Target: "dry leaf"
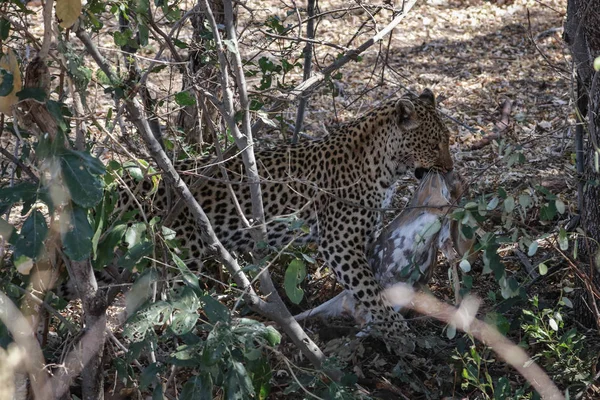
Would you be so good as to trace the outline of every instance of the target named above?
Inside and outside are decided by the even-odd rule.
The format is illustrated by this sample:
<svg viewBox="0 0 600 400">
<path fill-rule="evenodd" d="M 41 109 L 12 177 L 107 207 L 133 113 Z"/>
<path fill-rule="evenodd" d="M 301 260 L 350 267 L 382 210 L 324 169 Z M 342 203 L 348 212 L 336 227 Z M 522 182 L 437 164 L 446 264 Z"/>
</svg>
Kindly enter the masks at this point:
<svg viewBox="0 0 600 400">
<path fill-rule="evenodd" d="M 82 8 L 82 4 L 81 0 L 56 0 L 56 14 L 60 22 L 60 26 L 64 28 L 69 28 L 74 24 L 81 14 Z"/>
<path fill-rule="evenodd" d="M 22 86 L 21 75 L 17 58 L 12 50 L 8 49 L 7 53 L 0 59 L 0 67 L 13 75 L 13 90 L 6 96 L 0 96 L 0 112 L 8 115 L 12 115 L 12 106 L 18 102 L 18 99 L 16 95 L 17 92 L 21 91 Z M 0 74 L 0 85 L 1 87 L 4 77 L 4 76 Z"/>
</svg>

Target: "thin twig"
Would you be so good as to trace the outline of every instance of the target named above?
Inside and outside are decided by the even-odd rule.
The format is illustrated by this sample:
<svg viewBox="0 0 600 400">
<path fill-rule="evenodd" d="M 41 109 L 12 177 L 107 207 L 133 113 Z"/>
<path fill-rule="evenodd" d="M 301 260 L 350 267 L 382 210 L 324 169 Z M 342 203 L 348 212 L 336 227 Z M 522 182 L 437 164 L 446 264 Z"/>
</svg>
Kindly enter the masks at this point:
<svg viewBox="0 0 600 400">
<path fill-rule="evenodd" d="M 59 321 L 63 323 L 67 329 L 71 334 L 76 335 L 78 331 L 74 325 L 64 317 L 58 311 L 52 307 L 46 302 L 40 299 L 32 293 L 25 289 L 17 285 L 11 284 L 11 288 L 15 289 L 24 295 L 30 298 L 35 303 L 42 306 L 45 309 L 51 314 L 56 317 Z"/>
<path fill-rule="evenodd" d="M 345 51 L 349 51 L 348 47 L 343 46 L 333 43 L 327 42 L 323 40 L 314 39 L 309 35 L 307 33 L 307 37 L 291 37 L 280 35 L 275 34 L 268 32 L 261 31 L 264 35 L 272 38 L 279 39 L 296 42 L 304 42 L 308 44 L 313 44 L 325 46 L 334 48 L 340 50 Z M 310 19 L 309 22 L 314 20 Z"/>
<path fill-rule="evenodd" d="M 39 179 L 31 169 L 21 161 L 18 159 L 12 154 L 5 149 L 1 147 L 0 148 L 0 153 L 7 158 L 17 166 L 31 178 L 36 184 L 39 183 Z"/>
</svg>

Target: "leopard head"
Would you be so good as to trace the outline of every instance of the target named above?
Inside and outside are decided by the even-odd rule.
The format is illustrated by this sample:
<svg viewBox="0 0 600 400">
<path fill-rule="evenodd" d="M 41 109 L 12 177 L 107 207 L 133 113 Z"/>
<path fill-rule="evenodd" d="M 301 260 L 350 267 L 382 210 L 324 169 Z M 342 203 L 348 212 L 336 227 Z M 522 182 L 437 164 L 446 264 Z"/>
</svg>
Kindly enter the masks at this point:
<svg viewBox="0 0 600 400">
<path fill-rule="evenodd" d="M 450 133 L 437 109 L 435 95 L 427 88 L 418 96 L 406 96 L 398 100 L 395 105 L 396 122 L 400 132 L 397 144 L 397 158 L 399 166 L 409 169 L 413 169 L 418 178 L 422 177 L 426 171 L 433 169 L 445 172 L 453 170 L 453 161 L 449 151 L 450 139 Z"/>
</svg>

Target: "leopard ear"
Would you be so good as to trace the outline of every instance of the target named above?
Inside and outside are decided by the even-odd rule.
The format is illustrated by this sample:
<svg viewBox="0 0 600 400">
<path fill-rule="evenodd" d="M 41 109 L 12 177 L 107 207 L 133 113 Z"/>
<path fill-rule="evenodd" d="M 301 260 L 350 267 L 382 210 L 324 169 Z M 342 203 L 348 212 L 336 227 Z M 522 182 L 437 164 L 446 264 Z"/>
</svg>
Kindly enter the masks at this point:
<svg viewBox="0 0 600 400">
<path fill-rule="evenodd" d="M 399 126 L 403 128 L 410 129 L 416 128 L 419 124 L 415 109 L 413 102 L 408 99 L 403 98 L 399 100 L 396 104 L 396 115 L 397 121 Z"/>
<path fill-rule="evenodd" d="M 418 99 L 423 103 L 424 103 L 434 108 L 436 107 L 436 101 L 434 93 L 429 89 L 424 89 L 424 90 L 421 94 Z"/>
</svg>

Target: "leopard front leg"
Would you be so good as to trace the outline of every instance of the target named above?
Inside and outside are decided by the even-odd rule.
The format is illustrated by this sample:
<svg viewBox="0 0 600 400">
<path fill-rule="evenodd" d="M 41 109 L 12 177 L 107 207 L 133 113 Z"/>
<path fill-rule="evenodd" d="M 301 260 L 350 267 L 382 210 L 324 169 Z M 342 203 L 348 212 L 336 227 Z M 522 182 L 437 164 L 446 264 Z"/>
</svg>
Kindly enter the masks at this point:
<svg viewBox="0 0 600 400">
<path fill-rule="evenodd" d="M 352 213 L 356 213 L 355 209 L 345 204 L 336 202 L 334 207 L 330 205 L 328 213 L 319 217 L 320 252 L 334 272 L 337 280 L 364 308 L 370 312 L 372 328 L 387 339 L 402 336 L 403 328 L 402 316 L 396 312 L 382 294 L 382 289 L 369 267 L 366 255 L 367 238 L 372 222 L 369 217 L 369 213 L 365 213 L 359 217 L 357 223 L 352 223 L 352 227 L 341 222 Z"/>
</svg>

